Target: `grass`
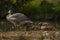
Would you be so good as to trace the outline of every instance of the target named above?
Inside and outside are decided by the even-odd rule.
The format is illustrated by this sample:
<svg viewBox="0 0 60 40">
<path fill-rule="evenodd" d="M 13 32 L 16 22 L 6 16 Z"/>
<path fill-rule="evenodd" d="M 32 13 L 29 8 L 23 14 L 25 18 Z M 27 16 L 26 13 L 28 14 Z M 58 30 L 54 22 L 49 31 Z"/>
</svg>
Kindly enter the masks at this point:
<svg viewBox="0 0 60 40">
<path fill-rule="evenodd" d="M 15 29 L 12 29 L 13 24 L 12 24 L 9 22 L 5 20 L 1 20 L 0 23 L 0 32 L 5 31 L 13 31 Z M 60 28 L 60 23 L 57 22 L 53 24 L 56 26 L 56 30 L 57 28 L 59 32 Z M 21 31 L 26 31 L 26 27 L 21 27 L 21 29 L 20 27 Z"/>
<path fill-rule="evenodd" d="M 48 34 L 47 37 L 44 33 L 45 36 L 43 36 L 43 32 L 45 31 L 9 31 L 7 32 L 0 32 L 0 40 L 60 40 L 60 31 L 48 31 L 49 36 Z"/>
<path fill-rule="evenodd" d="M 26 32 L 28 31 L 23 32 L 19 31 L 13 31 L 11 32 L 4 32 L 0 33 L 0 39 L 1 39 L 5 40 L 3 39 L 9 40 L 60 40 L 60 31 L 48 31 L 48 35 L 44 35 L 44 36 L 42 35 L 47 33 L 42 33 L 45 31 L 30 31 Z"/>
<path fill-rule="evenodd" d="M 60 31 L 48 31 L 47 35 L 48 34 L 47 36 L 45 31 L 45 34 L 44 31 L 14 31 L 12 30 L 11 32 L 11 28 L 10 30 L 11 26 L 14 26 L 12 24 L 7 21 L 0 21 L 0 32 L 1 30 L 0 35 L 0 40 L 60 40 Z M 59 25 L 60 23 L 56 23 L 56 26 L 59 26 L 56 28 L 60 28 Z M 23 27 L 22 29 L 24 29 Z M 5 28 L 6 28 L 6 29 L 5 30 Z M 3 31 L 5 32 L 2 32 Z"/>
</svg>

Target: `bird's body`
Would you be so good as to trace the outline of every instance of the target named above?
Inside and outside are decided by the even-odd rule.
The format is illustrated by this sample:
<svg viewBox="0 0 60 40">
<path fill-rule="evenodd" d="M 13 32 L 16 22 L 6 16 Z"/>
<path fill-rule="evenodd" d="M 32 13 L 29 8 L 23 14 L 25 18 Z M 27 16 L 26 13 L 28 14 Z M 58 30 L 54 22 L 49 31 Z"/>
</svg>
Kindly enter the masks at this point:
<svg viewBox="0 0 60 40">
<path fill-rule="evenodd" d="M 15 25 L 18 26 L 16 24 L 20 25 L 19 24 L 20 22 L 28 20 L 28 19 L 24 14 L 20 13 L 16 13 L 14 14 L 10 14 L 6 16 L 8 17 L 6 17 L 8 21 L 9 21 Z"/>
<path fill-rule="evenodd" d="M 7 12 L 9 13 L 6 17 L 7 20 L 13 24 L 14 24 L 15 28 L 17 26 L 19 26 L 26 23 L 31 23 L 32 22 L 28 19 L 30 18 L 27 18 L 27 16 L 21 13 L 15 13 L 11 14 L 11 11 Z M 29 21 L 30 21 L 31 22 L 29 22 Z"/>
<path fill-rule="evenodd" d="M 16 21 L 28 20 L 27 16 L 23 15 L 25 14 L 20 13 L 16 13 L 14 14 L 8 15 L 7 18 L 9 20 L 18 20 Z"/>
</svg>

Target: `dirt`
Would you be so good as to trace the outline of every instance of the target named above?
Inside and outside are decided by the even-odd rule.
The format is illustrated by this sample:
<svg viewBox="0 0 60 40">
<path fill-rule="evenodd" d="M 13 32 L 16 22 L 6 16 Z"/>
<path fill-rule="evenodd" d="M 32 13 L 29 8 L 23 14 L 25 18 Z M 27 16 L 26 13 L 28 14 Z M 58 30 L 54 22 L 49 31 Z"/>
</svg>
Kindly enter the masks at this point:
<svg viewBox="0 0 60 40">
<path fill-rule="evenodd" d="M 48 35 L 45 35 L 46 33 L 44 33 L 45 31 L 25 31 L 25 32 L 22 32 L 22 31 L 0 32 L 0 40 L 45 40 L 48 39 L 48 40 L 53 40 L 54 39 L 54 40 L 60 40 L 60 31 L 48 31 L 47 33 L 48 33 Z M 45 36 L 44 36 L 45 35 Z"/>
</svg>

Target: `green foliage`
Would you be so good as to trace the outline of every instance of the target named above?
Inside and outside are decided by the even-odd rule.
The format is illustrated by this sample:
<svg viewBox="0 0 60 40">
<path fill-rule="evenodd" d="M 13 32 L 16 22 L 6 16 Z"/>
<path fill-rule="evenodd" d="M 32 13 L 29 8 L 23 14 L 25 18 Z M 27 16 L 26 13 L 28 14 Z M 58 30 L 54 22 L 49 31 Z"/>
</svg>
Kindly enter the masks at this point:
<svg viewBox="0 0 60 40">
<path fill-rule="evenodd" d="M 48 19 L 50 19 L 56 16 L 59 17 L 60 15 L 60 1 L 59 1 L 55 3 L 55 1 L 52 3 L 53 2 L 49 3 L 48 1 L 44 0 L 40 1 L 42 0 L 1 0 L 1 4 L 0 7 L 1 5 L 0 9 L 1 7 L 0 13 L 0 17 L 6 18 L 5 17 L 6 15 L 8 10 L 11 9 L 14 11 L 12 12 L 19 12 L 23 13 L 28 16 L 31 20 L 37 20 L 41 18 Z"/>
<path fill-rule="evenodd" d="M 48 2 L 44 0 L 45 1 L 42 1 L 40 5 L 40 11 L 41 9 L 40 13 L 42 14 L 39 14 L 43 17 L 41 18 L 50 19 L 52 18 L 54 14 L 53 11 L 54 11 L 53 8 L 53 4 L 49 3 Z"/>
<path fill-rule="evenodd" d="M 34 0 L 29 2 L 28 2 L 21 7 L 21 12 L 26 14 L 27 16 L 33 20 L 34 18 L 35 20 L 37 16 L 38 16 L 40 12 L 40 8 L 39 4 L 40 6 L 40 1 L 36 0 Z"/>
<path fill-rule="evenodd" d="M 60 12 L 60 2 L 52 3 L 47 2 L 49 1 L 44 0 L 40 1 L 42 0 L 2 0 L 1 3 L 1 7 L 0 8 L 1 8 L 0 12 L 0 16 L 5 18 L 6 15 L 8 10 L 11 9 L 15 12 L 19 12 L 23 13 L 28 16 L 31 20 L 37 20 L 41 18 L 48 19 L 50 19 L 57 15 L 58 16 L 60 16 L 59 14 Z"/>
<path fill-rule="evenodd" d="M 14 5 L 17 1 L 18 0 L 11 0 L 11 1 Z"/>
</svg>

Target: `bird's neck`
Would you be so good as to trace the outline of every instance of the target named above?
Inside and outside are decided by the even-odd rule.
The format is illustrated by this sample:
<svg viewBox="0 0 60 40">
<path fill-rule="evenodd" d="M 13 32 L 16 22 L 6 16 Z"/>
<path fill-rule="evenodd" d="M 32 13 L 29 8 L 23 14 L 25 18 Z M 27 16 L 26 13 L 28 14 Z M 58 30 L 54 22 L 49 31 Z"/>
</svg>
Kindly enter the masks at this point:
<svg viewBox="0 0 60 40">
<path fill-rule="evenodd" d="M 11 13 L 8 14 L 11 15 Z"/>
<path fill-rule="evenodd" d="M 10 12 L 7 16 L 7 17 L 11 16 L 11 14 Z"/>
<path fill-rule="evenodd" d="M 11 13 L 8 14 L 11 15 Z"/>
</svg>

